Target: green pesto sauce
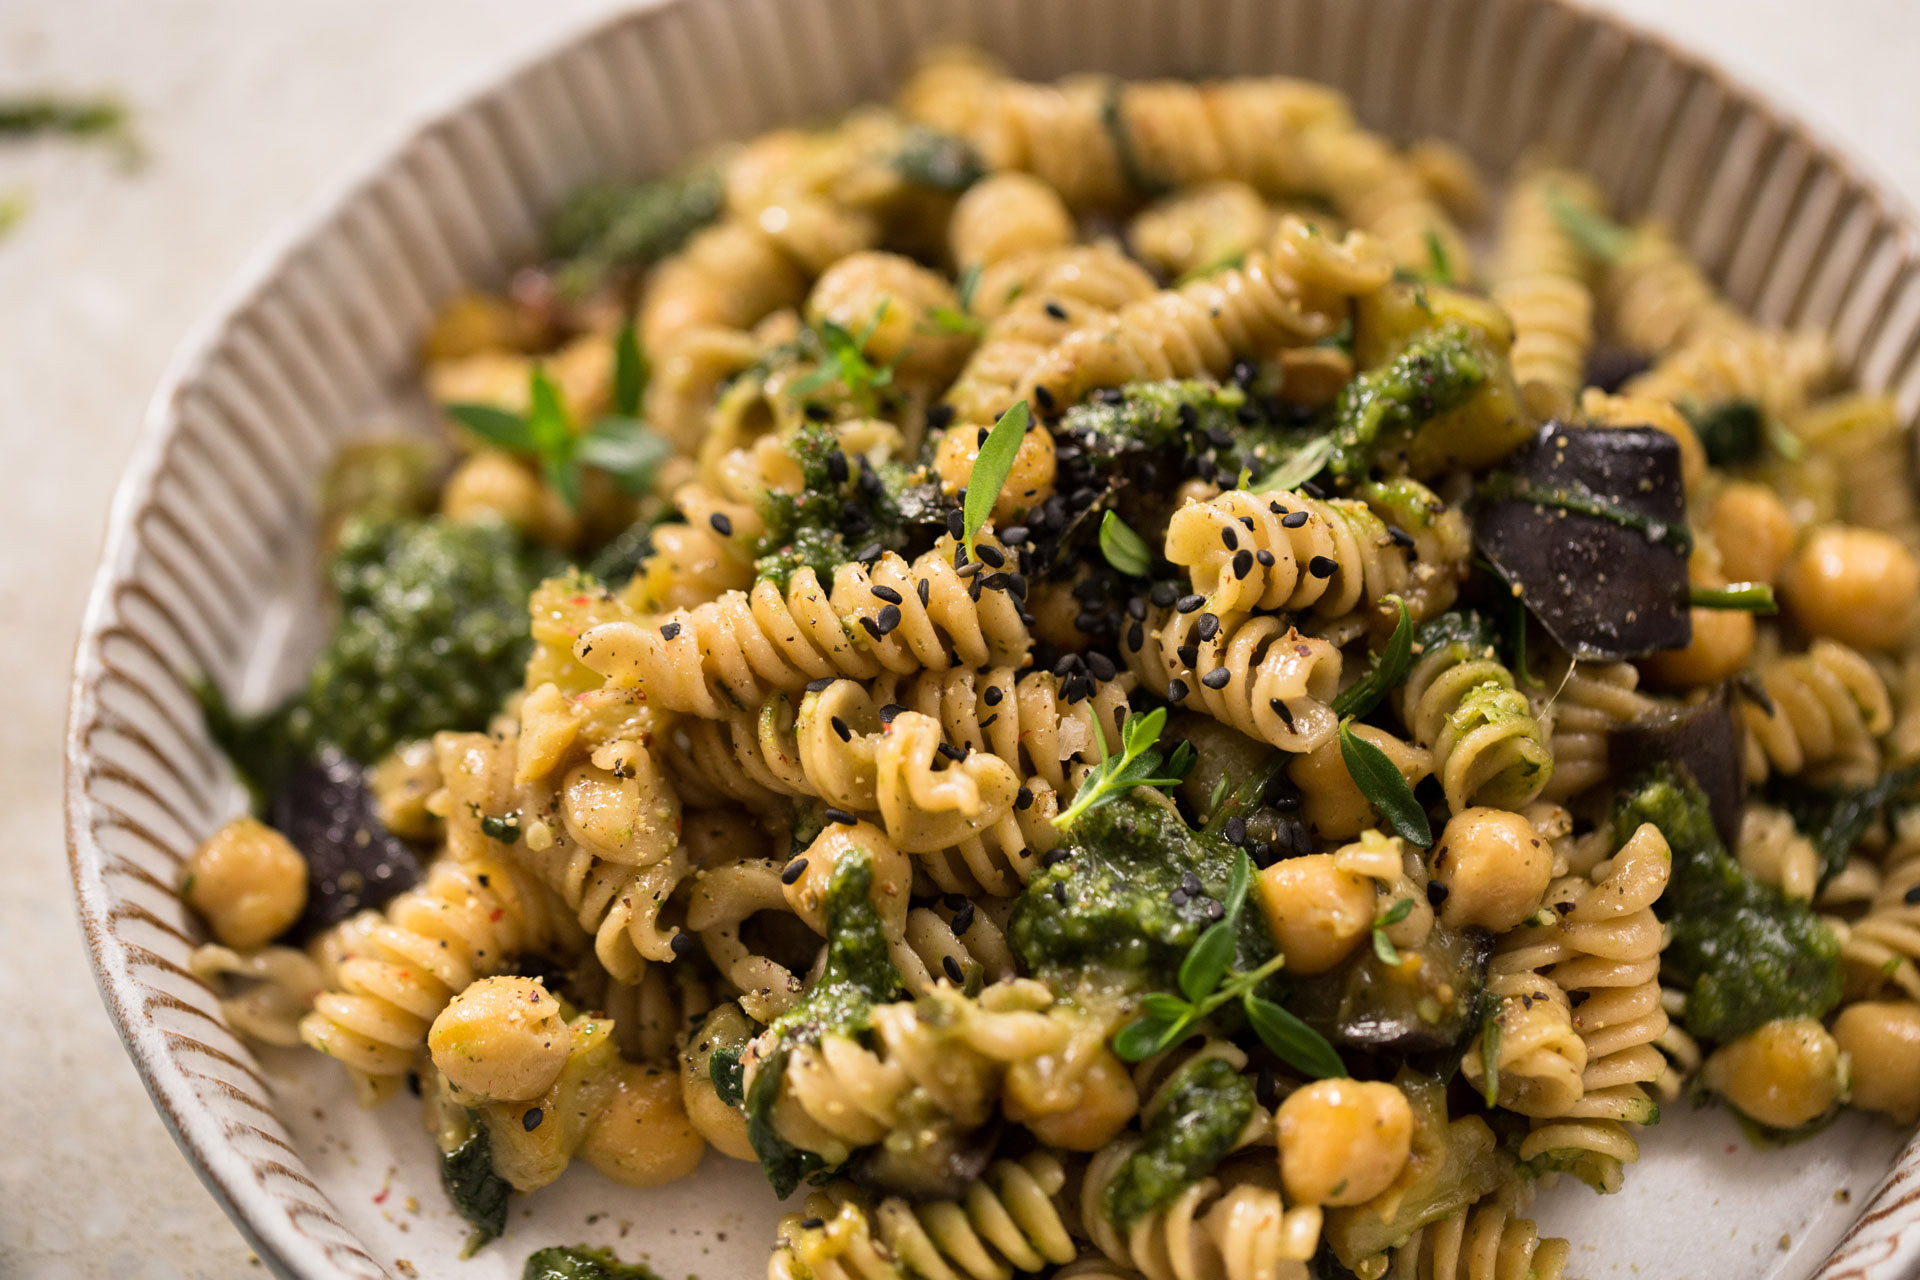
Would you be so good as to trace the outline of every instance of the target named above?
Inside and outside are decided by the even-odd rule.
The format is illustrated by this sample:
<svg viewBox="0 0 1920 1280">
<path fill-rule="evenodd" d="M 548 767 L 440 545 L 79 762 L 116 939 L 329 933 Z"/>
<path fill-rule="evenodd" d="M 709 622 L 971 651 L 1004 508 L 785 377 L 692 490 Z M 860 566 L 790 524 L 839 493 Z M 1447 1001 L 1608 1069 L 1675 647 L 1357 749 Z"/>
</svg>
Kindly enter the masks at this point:
<svg viewBox="0 0 1920 1280">
<path fill-rule="evenodd" d="M 546 228 L 549 251 L 560 261 L 555 274 L 564 291 L 580 294 L 598 285 L 610 269 L 643 266 L 676 251 L 696 231 L 719 215 L 725 197 L 718 171 L 703 171 L 637 183 L 603 182 L 580 186 L 568 197 Z"/>
<path fill-rule="evenodd" d="M 1466 402 L 1488 378 L 1492 361 L 1482 339 L 1462 323 L 1451 321 L 1416 334 L 1396 356 L 1381 367 L 1357 375 L 1341 392 L 1334 405 L 1334 453 L 1331 465 L 1336 478 L 1349 479 L 1363 475 L 1371 464 L 1376 446 L 1384 435 L 1409 434 L 1429 420 Z"/>
<path fill-rule="evenodd" d="M 1694 781 L 1667 763 L 1650 770 L 1616 802 L 1611 823 L 1616 844 L 1623 843 L 1644 821 L 1656 824 L 1672 849 L 1672 877 L 1655 910 L 1670 923 L 1672 942 L 1663 954 L 1663 970 L 1689 988 L 1685 1022 L 1691 1034 L 1724 1043 L 1775 1019 L 1801 1016 L 1822 1017 L 1838 1004 L 1842 987 L 1838 940 L 1812 910 L 1748 876 L 1722 846 L 1711 820 L 1708 801 Z"/>
<path fill-rule="evenodd" d="M 451 1151 L 442 1154 L 440 1169 L 443 1187 L 454 1209 L 473 1228 L 465 1245 L 465 1254 L 469 1254 L 503 1233 L 512 1186 L 494 1172 L 487 1128 L 469 1111 L 469 1136 Z"/>
<path fill-rule="evenodd" d="M 794 1148 L 778 1135 L 772 1115 L 791 1050 L 815 1044 L 827 1034 L 859 1035 L 869 1030 L 872 1005 L 899 997 L 901 980 L 890 957 L 883 925 L 870 897 L 872 862 L 863 852 L 842 857 L 829 880 L 823 904 L 827 921 L 826 961 L 822 975 L 795 1007 L 771 1023 L 764 1034 L 774 1045 L 759 1064 L 745 1101 L 749 1141 L 777 1194 L 784 1199 L 804 1180 L 826 1170 L 820 1156 Z"/>
<path fill-rule="evenodd" d="M 541 1249 L 528 1257 L 521 1280 L 661 1280 L 657 1273 L 644 1265 L 623 1263 L 608 1249 L 593 1249 L 585 1246 L 567 1247 L 556 1246 Z"/>
<path fill-rule="evenodd" d="M 435 517 L 415 522 L 349 521 L 329 569 L 341 616 L 288 719 L 291 738 L 312 752 L 329 746 L 364 764 L 376 760 L 401 741 L 426 737 L 437 731 L 482 728 L 507 694 L 520 686 L 530 646 L 527 598 L 553 566 L 551 559 L 499 522 L 456 523 Z"/>
<path fill-rule="evenodd" d="M 1113 1226 L 1124 1231 L 1146 1214 L 1169 1203 L 1185 1189 L 1211 1172 L 1233 1147 L 1254 1113 L 1256 1101 L 1253 1085 L 1222 1058 L 1208 1057 L 1189 1062 L 1170 1080 L 1162 1106 L 1144 1128 L 1142 1146 L 1125 1161 L 1102 1192 L 1102 1209 Z"/>
<path fill-rule="evenodd" d="M 859 459 L 848 457 L 849 480 L 836 485 L 828 469 L 828 459 L 839 445 L 832 425 L 807 420 L 788 437 L 788 449 L 801 466 L 804 481 L 798 494 L 768 492 L 760 507 L 766 531 L 754 548 L 756 576 L 773 582 L 784 592 L 795 569 L 810 567 L 823 583 L 830 583 L 834 569 L 854 558 L 855 551 L 876 543 L 885 549 L 900 550 L 906 545 L 908 525 L 940 516 L 924 510 L 923 496 L 911 485 L 909 468 L 893 462 L 873 468 L 880 485 L 876 493 L 861 488 Z M 864 524 L 849 524 L 848 503 L 858 507 Z"/>
<path fill-rule="evenodd" d="M 1029 971 L 1061 975 L 1085 968 L 1138 971 L 1147 985 L 1169 988 L 1188 949 L 1215 918 L 1209 913 L 1228 884 L 1235 852 L 1224 840 L 1194 831 L 1164 807 L 1130 795 L 1085 814 L 1072 826 L 1062 859 L 1034 874 L 1011 914 L 1009 940 Z M 1240 912 L 1235 967 L 1243 971 L 1255 968 L 1274 953 L 1258 911 Z M 1198 878 L 1205 893 L 1191 896 L 1181 886 L 1187 872 Z"/>
<path fill-rule="evenodd" d="M 908 183 L 936 191 L 956 193 L 966 190 L 986 175 L 986 168 L 979 154 L 963 139 L 925 126 L 915 125 L 908 128 L 893 158 L 893 166 Z"/>
</svg>

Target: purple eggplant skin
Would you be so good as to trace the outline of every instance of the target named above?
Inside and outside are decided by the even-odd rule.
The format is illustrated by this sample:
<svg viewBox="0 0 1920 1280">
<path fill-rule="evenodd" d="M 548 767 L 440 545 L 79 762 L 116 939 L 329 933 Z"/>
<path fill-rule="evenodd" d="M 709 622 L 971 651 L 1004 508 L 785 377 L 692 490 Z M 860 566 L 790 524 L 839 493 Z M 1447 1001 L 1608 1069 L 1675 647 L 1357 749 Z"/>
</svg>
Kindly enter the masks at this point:
<svg viewBox="0 0 1920 1280">
<path fill-rule="evenodd" d="M 386 829 L 376 815 L 373 798 L 362 766 L 340 753 L 330 750 L 291 768 L 269 802 L 266 819 L 300 851 L 308 864 L 309 886 L 305 910 L 282 940 L 299 944 L 366 908 L 376 908 L 420 882 L 423 868 L 413 847 Z"/>
<path fill-rule="evenodd" d="M 1687 558 L 1690 548 L 1678 444 L 1653 427 L 1587 428 L 1552 421 L 1501 470 L 1481 479 L 1474 529 L 1476 547 L 1557 642 L 1577 659 L 1619 660 L 1687 646 L 1692 639 Z"/>
<path fill-rule="evenodd" d="M 1746 787 L 1744 768 L 1744 726 L 1734 707 L 1736 692 L 1731 684 L 1722 684 L 1703 700 L 1679 706 L 1662 707 L 1648 717 L 1618 727 L 1609 738 L 1609 754 L 1613 773 L 1620 778 L 1636 775 L 1652 764 L 1664 761 L 1683 767 L 1706 795 L 1715 831 L 1728 849 L 1737 848 Z"/>
</svg>

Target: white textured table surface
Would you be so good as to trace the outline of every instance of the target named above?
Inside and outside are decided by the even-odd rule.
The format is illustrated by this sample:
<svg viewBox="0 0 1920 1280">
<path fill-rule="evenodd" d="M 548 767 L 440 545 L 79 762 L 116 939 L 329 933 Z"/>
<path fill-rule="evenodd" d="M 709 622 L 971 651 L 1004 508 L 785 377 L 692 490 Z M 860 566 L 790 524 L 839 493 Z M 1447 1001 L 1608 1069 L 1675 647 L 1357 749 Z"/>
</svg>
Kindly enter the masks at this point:
<svg viewBox="0 0 1920 1280">
<path fill-rule="evenodd" d="M 259 1273 L 243 1242 L 198 1183 L 153 1112 L 99 1005 L 69 902 L 58 804 L 67 663 L 111 492 L 150 391 L 174 345 L 261 239 L 344 166 L 394 132 L 398 120 L 521 50 L 539 47 L 617 0 L 3 0 L 0 4 L 0 94 L 50 88 L 115 92 L 133 104 L 151 161 L 128 176 L 94 150 L 51 143 L 0 148 L 0 193 L 30 186 L 35 207 L 0 250 L 0 486 L 13 513 L 0 550 L 0 652 L 12 674 L 0 692 L 0 802 L 8 838 L 0 844 L 0 1097 L 10 1098 L 0 1130 L 0 1277 L 223 1277 Z M 1612 0 L 1610 6 L 1710 54 L 1830 135 L 1845 140 L 1920 203 L 1920 124 L 1912 65 L 1920 44 L 1920 5 L 1900 0 Z"/>
</svg>

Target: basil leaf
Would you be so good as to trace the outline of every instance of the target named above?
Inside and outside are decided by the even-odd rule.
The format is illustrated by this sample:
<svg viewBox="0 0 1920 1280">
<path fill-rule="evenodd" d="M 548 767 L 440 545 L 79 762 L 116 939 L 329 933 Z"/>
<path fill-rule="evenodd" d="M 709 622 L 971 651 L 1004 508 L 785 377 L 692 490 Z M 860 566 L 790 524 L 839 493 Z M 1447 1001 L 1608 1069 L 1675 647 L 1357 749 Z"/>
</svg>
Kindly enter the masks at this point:
<svg viewBox="0 0 1920 1280">
<path fill-rule="evenodd" d="M 1406 603 L 1397 597 L 1393 597 L 1399 609 L 1399 622 L 1368 672 L 1336 697 L 1332 705 L 1337 715 L 1359 717 L 1368 713 L 1392 690 L 1404 682 L 1411 663 L 1413 626 Z"/>
<path fill-rule="evenodd" d="M 1401 961 L 1400 955 L 1381 928 L 1376 927 L 1371 930 L 1372 947 L 1376 955 L 1388 966 L 1398 966 Z"/>
<path fill-rule="evenodd" d="M 579 470 L 574 454 L 576 444 L 572 423 L 556 386 L 543 368 L 536 366 L 530 376 L 530 403 L 527 426 L 534 449 L 540 459 L 544 478 L 570 509 L 578 511 L 580 505 Z"/>
<path fill-rule="evenodd" d="M 533 452 L 535 448 L 527 419 L 510 411 L 486 404 L 459 402 L 442 406 L 445 413 L 477 437 L 498 447 L 516 452 Z"/>
<path fill-rule="evenodd" d="M 1250 1024 L 1263 1043 L 1292 1067 L 1314 1078 L 1333 1078 L 1347 1075 L 1347 1069 L 1332 1045 L 1320 1034 L 1281 1006 L 1263 998 L 1249 994 L 1242 1002 Z"/>
<path fill-rule="evenodd" d="M 1099 529 L 1099 545 L 1103 555 L 1111 566 L 1122 573 L 1136 577 L 1147 577 L 1151 566 L 1151 552 L 1145 541 L 1112 510 L 1104 512 Z"/>
<path fill-rule="evenodd" d="M 1297 450 L 1265 477 L 1252 486 L 1253 491 L 1260 492 L 1295 489 L 1309 481 L 1326 467 L 1336 451 L 1335 437 L 1330 433 L 1318 437 Z"/>
<path fill-rule="evenodd" d="M 1187 1016 L 1191 1011 L 1191 1005 L 1177 997 L 1163 992 L 1155 992 L 1142 997 L 1142 1009 L 1147 1016 L 1156 1020 L 1171 1022 Z"/>
<path fill-rule="evenodd" d="M 652 491 L 658 468 L 674 454 L 673 446 L 666 438 L 639 421 L 628 417 L 607 416 L 598 419 L 578 443 L 576 456 L 581 463 L 605 471 L 631 495 L 642 496 Z"/>
<path fill-rule="evenodd" d="M 1250 887 L 1252 868 L 1250 859 L 1244 850 L 1237 850 L 1230 877 L 1226 896 L 1222 900 L 1226 911 L 1221 924 L 1231 924 L 1243 907 Z"/>
<path fill-rule="evenodd" d="M 979 530 L 990 517 L 1028 428 L 1030 413 L 1027 401 L 1021 400 L 1005 412 L 995 424 L 980 449 L 970 473 L 963 513 L 965 543 L 971 548 Z"/>
<path fill-rule="evenodd" d="M 1180 968 L 1178 978 L 1180 988 L 1189 1001 L 1199 1002 L 1215 989 L 1225 975 L 1234 954 L 1235 938 L 1231 925 L 1224 918 L 1207 929 L 1191 947 Z"/>
<path fill-rule="evenodd" d="M 1140 1062 L 1165 1049 L 1184 1028 L 1184 1019 L 1166 1020 L 1143 1016 L 1125 1027 L 1114 1037 L 1113 1046 L 1115 1053 L 1125 1062 Z"/>
<path fill-rule="evenodd" d="M 613 397 L 614 411 L 618 416 L 632 418 L 638 415 L 650 373 L 648 364 L 638 345 L 634 321 L 630 317 L 616 334 Z"/>
<path fill-rule="evenodd" d="M 1415 798 L 1406 780 L 1381 750 L 1353 733 L 1350 720 L 1342 722 L 1338 733 L 1342 759 L 1353 781 L 1376 811 L 1403 839 L 1421 848 L 1429 847 L 1434 840 L 1426 813 Z"/>
</svg>

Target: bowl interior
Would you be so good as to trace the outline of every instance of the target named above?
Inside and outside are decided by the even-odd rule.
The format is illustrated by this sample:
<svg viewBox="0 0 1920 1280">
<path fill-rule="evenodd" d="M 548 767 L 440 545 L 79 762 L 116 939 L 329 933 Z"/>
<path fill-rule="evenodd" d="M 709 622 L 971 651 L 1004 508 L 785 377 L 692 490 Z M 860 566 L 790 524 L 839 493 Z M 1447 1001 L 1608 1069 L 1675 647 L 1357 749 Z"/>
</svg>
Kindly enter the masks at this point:
<svg viewBox="0 0 1920 1280">
<path fill-rule="evenodd" d="M 1909 418 L 1920 406 L 1920 301 L 1908 222 L 1853 167 L 1708 69 L 1612 22 L 1539 0 L 673 0 L 599 25 L 412 132 L 268 251 L 179 360 L 154 402 L 141 451 L 124 481 L 77 657 L 68 751 L 69 831 L 77 893 L 103 995 L 157 1104 L 208 1184 L 275 1270 L 305 1276 L 517 1276 L 526 1252 L 549 1243 L 607 1243 L 671 1276 L 759 1274 L 778 1210 L 756 1170 L 711 1153 L 698 1179 L 654 1192 L 627 1191 L 583 1170 L 516 1206 L 508 1238 L 457 1264 L 463 1228 L 443 1203 L 426 1138 L 403 1100 L 374 1115 L 355 1110 L 341 1074 L 315 1055 L 250 1050 L 221 1024 L 213 995 L 184 968 L 198 931 L 170 890 L 178 863 L 242 802 L 230 773 L 203 733 L 191 686 L 210 677 L 245 704 L 286 687 L 318 642 L 322 625 L 312 549 L 313 480 L 342 442 L 398 424 L 426 428 L 413 357 L 436 304 L 465 282 L 496 280 L 535 251 L 540 216 L 585 177 L 660 171 L 702 145 L 886 96 L 920 48 L 947 37 L 974 40 L 1036 78 L 1092 67 L 1124 76 L 1289 73 L 1335 84 L 1375 128 L 1452 138 L 1496 172 L 1542 141 L 1593 172 L 1620 210 L 1662 214 L 1738 302 L 1764 321 L 1825 327 L 1862 385 L 1892 390 Z M 1684 1102 L 1651 1134 L 1622 1194 L 1600 1200 L 1575 1183 L 1541 1198 L 1542 1227 L 1573 1239 L 1581 1275 L 1899 1276 L 1920 1252 L 1916 1210 L 1893 1185 L 1835 1259 L 1822 1263 L 1894 1163 L 1906 1136 L 1856 1115 L 1791 1149 L 1754 1151 L 1722 1112 L 1692 1114 Z"/>
</svg>

